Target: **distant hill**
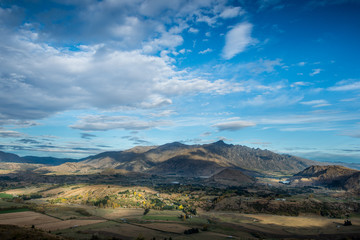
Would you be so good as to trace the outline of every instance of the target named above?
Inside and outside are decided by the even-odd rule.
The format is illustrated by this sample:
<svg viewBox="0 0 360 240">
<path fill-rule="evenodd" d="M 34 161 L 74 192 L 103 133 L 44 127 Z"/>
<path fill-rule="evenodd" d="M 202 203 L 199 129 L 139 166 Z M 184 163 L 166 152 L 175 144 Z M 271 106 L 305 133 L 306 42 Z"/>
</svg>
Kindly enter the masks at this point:
<svg viewBox="0 0 360 240">
<path fill-rule="evenodd" d="M 267 150 L 255 149 L 239 145 L 226 144 L 222 140 L 211 144 L 197 145 L 187 145 L 177 142 L 165 144 L 160 146 L 144 147 L 139 147 L 123 151 L 118 151 L 106 152 L 93 156 L 87 158 L 81 162 L 100 169 L 109 168 L 124 169 L 130 171 L 145 171 L 149 173 L 161 175 L 198 176 L 211 176 L 226 168 L 239 168 L 268 173 L 280 172 L 281 173 L 296 173 L 311 165 L 316 164 L 316 162 L 294 156 L 278 154 Z"/>
<path fill-rule="evenodd" d="M 50 165 L 59 165 L 68 162 L 77 162 L 80 160 L 68 158 L 64 158 L 46 157 L 26 156 L 24 157 L 22 157 L 22 160 L 27 163 L 43 164 Z"/>
<path fill-rule="evenodd" d="M 0 151 L 0 162 L 6 162 L 21 163 L 25 161 L 22 158 L 15 154 L 3 152 L 4 151 Z"/>
<path fill-rule="evenodd" d="M 13 163 L 21 163 L 36 164 L 55 165 L 59 165 L 68 162 L 77 162 L 80 160 L 68 158 L 43 157 L 29 156 L 21 157 L 15 154 L 3 152 L 4 151 L 0 151 L 0 162 Z"/>
<path fill-rule="evenodd" d="M 0 170 L 20 171 L 33 170 L 34 170 L 44 166 L 43 164 L 32 164 L 26 163 L 8 162 L 0 162 Z"/>
<path fill-rule="evenodd" d="M 0 170 L 9 170 L 13 171 L 14 170 L 16 171 L 33 170 L 43 166 L 44 165 L 38 164 L 29 164 L 22 158 L 15 154 L 9 153 L 4 152 L 0 151 Z"/>
<path fill-rule="evenodd" d="M 55 172 L 62 175 L 75 174 L 91 174 L 97 172 L 98 172 L 97 169 L 89 165 L 82 163 L 78 163 L 69 162 L 56 166 L 43 166 L 39 168 L 36 169 L 35 172 L 42 173 L 48 173 Z"/>
<path fill-rule="evenodd" d="M 209 183 L 225 185 L 230 186 L 242 186 L 251 184 L 255 183 L 256 179 L 244 173 L 242 170 L 226 168 L 214 175 L 210 178 L 208 180 Z"/>
<path fill-rule="evenodd" d="M 313 165 L 294 175 L 294 176 L 309 177 L 316 177 L 320 179 L 326 180 L 327 179 L 332 179 L 345 176 L 348 176 L 358 171 L 356 170 L 345 167 L 337 165 L 331 165 L 323 166 Z"/>
<path fill-rule="evenodd" d="M 359 195 L 360 195 L 360 171 L 358 171 L 349 176 L 344 183 L 344 189 L 349 190 L 355 192 Z"/>
<path fill-rule="evenodd" d="M 266 150 L 250 148 L 245 146 L 228 144 L 222 141 L 219 141 L 214 143 L 201 145 L 186 145 L 178 142 L 170 143 L 159 146 L 153 146 L 145 147 L 139 146 L 123 151 L 113 151 L 105 152 L 85 158 L 79 161 L 74 159 L 63 159 L 47 157 L 26 157 L 22 158 L 10 154 L 8 158 L 13 161 L 20 161 L 24 163 L 31 163 L 51 165 L 51 167 L 44 167 L 39 171 L 62 172 L 68 169 L 68 173 L 91 172 L 100 172 L 106 169 L 121 169 L 129 171 L 148 173 L 158 175 L 171 175 L 193 177 L 199 176 L 210 177 L 224 169 L 230 168 L 237 169 L 242 169 L 251 175 L 268 174 L 294 174 L 317 162 L 285 154 L 279 154 Z"/>
<path fill-rule="evenodd" d="M 352 190 L 359 189 L 360 171 L 337 165 L 333 165 L 321 166 L 313 165 L 315 166 L 311 166 L 296 174 L 290 179 L 294 184 L 307 185 L 319 185 L 323 186 L 330 187 L 342 188 L 348 190 Z"/>
</svg>

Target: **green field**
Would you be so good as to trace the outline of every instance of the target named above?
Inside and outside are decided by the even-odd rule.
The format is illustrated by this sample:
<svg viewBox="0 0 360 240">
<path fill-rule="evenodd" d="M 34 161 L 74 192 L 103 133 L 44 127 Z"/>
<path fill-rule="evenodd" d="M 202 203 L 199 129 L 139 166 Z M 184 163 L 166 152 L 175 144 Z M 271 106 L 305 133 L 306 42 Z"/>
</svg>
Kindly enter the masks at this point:
<svg viewBox="0 0 360 240">
<path fill-rule="evenodd" d="M 153 220 L 170 221 L 183 221 L 178 217 L 174 216 L 160 215 L 146 215 L 141 218 L 144 220 Z"/>
<path fill-rule="evenodd" d="M 13 195 L 5 193 L 0 193 L 0 198 L 5 199 L 13 199 Z"/>
<path fill-rule="evenodd" d="M 13 208 L 15 209 L 10 209 L 0 210 L 0 214 L 9 213 L 22 212 L 27 211 L 31 211 L 30 209 L 26 208 Z"/>
</svg>

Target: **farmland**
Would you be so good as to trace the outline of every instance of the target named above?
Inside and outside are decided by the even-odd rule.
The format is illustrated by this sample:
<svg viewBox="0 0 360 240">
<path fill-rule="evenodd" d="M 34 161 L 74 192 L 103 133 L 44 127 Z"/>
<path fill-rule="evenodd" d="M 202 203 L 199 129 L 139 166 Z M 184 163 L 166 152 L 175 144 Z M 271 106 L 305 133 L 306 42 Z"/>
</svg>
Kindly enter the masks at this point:
<svg viewBox="0 0 360 240">
<path fill-rule="evenodd" d="M 0 225 L 9 224 L 27 228 L 33 228 L 69 239 L 88 239 L 96 237 L 102 239 L 114 238 L 121 239 L 151 238 L 164 239 L 222 239 L 230 236 L 235 239 L 282 238 L 296 238 L 302 236 L 307 236 L 311 238 L 319 234 L 336 238 L 356 235 L 360 230 L 360 219 L 354 211 L 351 218 L 353 226 L 342 226 L 346 215 L 341 215 L 341 211 L 332 209 L 338 206 L 333 195 L 317 195 L 323 201 L 328 200 L 327 210 L 332 216 L 322 215 L 311 209 L 312 203 L 314 208 L 319 201 L 305 192 L 292 195 L 281 194 L 281 198 L 275 198 L 271 200 L 271 195 L 264 203 L 264 190 L 258 189 L 222 189 L 187 185 L 164 185 L 155 188 L 140 186 L 128 186 L 101 184 L 40 184 L 36 186 L 25 186 L 6 190 L 1 193 L 2 198 L 0 202 L 1 216 Z M 276 208 L 281 215 L 265 214 L 266 208 Z M 307 213 L 295 214 L 294 209 L 302 210 L 305 202 L 309 208 Z M 183 234 L 191 229 L 197 229 L 198 233 Z M 289 207 L 293 208 L 291 212 L 285 212 Z"/>
</svg>

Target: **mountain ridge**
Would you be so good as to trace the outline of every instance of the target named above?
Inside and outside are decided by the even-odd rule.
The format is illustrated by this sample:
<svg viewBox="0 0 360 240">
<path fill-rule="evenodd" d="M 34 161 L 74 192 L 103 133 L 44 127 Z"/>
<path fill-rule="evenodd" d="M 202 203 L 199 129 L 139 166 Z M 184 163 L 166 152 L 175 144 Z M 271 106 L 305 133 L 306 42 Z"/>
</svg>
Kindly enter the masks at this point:
<svg viewBox="0 0 360 240">
<path fill-rule="evenodd" d="M 267 174 L 279 173 L 284 174 L 294 174 L 304 169 L 309 166 L 319 164 L 318 162 L 293 156 L 286 154 L 278 154 L 268 150 L 256 149 L 241 145 L 228 144 L 221 140 L 213 143 L 198 145 L 188 145 L 178 142 L 168 143 L 157 146 L 139 146 L 121 151 L 107 151 L 78 160 L 74 159 L 64 159 L 48 157 L 22 157 L 12 154 L 9 155 L 13 161 L 28 162 L 45 164 L 40 171 L 58 172 L 62 172 L 66 169 L 76 172 L 82 172 L 82 168 L 97 169 L 101 171 L 107 168 L 118 169 L 122 169 L 128 171 L 145 172 L 157 175 L 172 175 L 192 177 L 199 176 L 205 176 L 209 177 L 227 168 L 242 169 L 254 175 L 262 173 Z"/>
<path fill-rule="evenodd" d="M 266 150 L 256 149 L 240 145 L 227 144 L 221 140 L 216 142 L 202 145 L 188 145 L 178 142 L 169 143 L 158 146 L 142 147 L 140 146 L 122 151 L 113 151 L 105 152 L 82 159 L 79 163 L 89 165 L 95 168 L 102 169 L 106 168 L 123 169 L 129 171 L 139 171 L 146 172 L 157 175 L 199 176 L 211 176 L 226 168 L 235 168 L 259 172 L 263 172 L 296 173 L 311 165 L 315 165 L 318 162 L 285 154 L 279 154 Z"/>
</svg>

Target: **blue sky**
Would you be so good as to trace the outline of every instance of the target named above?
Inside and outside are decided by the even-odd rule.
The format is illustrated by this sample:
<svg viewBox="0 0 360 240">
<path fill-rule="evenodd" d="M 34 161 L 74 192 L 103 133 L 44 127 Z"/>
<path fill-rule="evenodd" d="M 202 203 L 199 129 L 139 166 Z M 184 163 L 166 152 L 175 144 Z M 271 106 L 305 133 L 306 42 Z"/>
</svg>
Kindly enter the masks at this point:
<svg viewBox="0 0 360 240">
<path fill-rule="evenodd" d="M 187 144 L 202 144 L 221 140 L 233 144 L 238 144 L 306 157 L 315 160 L 360 162 L 360 70 L 359 65 L 360 13 L 360 1 L 332 0 L 297 1 L 265 0 L 222 1 L 202 0 L 187 1 L 181 0 L 106 0 L 102 1 L 88 0 L 19 1 L 1 0 L 0 8 L 0 150 L 25 155 L 68 157 L 78 158 L 109 150 L 122 150 L 138 145 L 157 145 L 177 141 Z"/>
</svg>

